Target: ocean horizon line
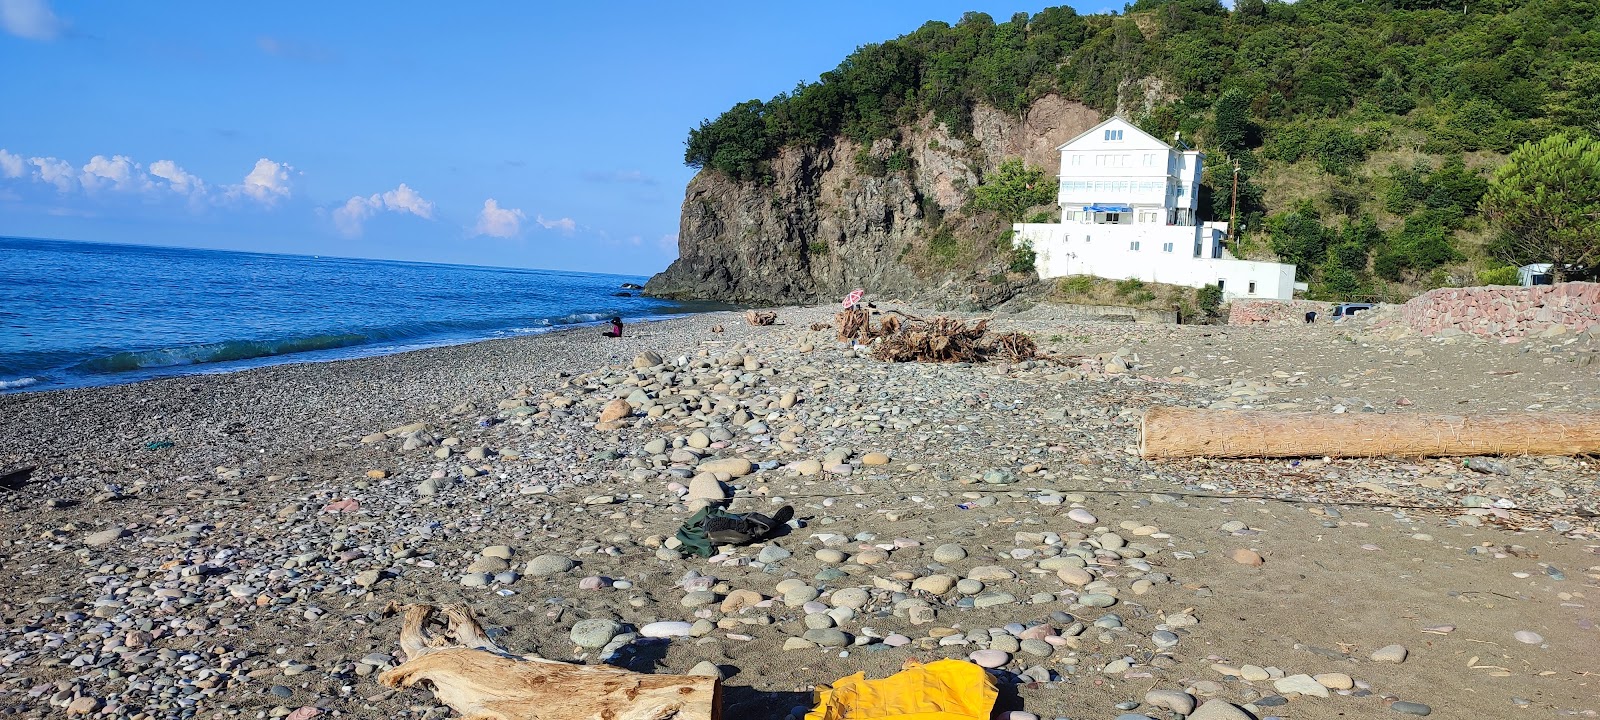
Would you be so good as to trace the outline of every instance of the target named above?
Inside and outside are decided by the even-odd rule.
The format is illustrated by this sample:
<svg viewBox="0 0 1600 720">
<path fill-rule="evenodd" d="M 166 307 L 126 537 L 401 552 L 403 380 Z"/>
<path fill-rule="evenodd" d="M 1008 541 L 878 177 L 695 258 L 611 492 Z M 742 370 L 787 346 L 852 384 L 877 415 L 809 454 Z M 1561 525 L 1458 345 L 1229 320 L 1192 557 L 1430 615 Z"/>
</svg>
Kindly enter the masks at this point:
<svg viewBox="0 0 1600 720">
<path fill-rule="evenodd" d="M 648 278 L 657 273 L 643 274 L 607 272 L 572 269 L 443 262 L 437 261 L 343 255 L 276 252 L 169 244 L 42 237 L 0 234 L 0 241 L 13 241 L 107 246 L 129 248 L 223 253 L 276 258 L 292 258 L 392 263 L 406 265 L 415 265 L 496 270 L 531 271 L 604 277 L 637 278 Z"/>
</svg>

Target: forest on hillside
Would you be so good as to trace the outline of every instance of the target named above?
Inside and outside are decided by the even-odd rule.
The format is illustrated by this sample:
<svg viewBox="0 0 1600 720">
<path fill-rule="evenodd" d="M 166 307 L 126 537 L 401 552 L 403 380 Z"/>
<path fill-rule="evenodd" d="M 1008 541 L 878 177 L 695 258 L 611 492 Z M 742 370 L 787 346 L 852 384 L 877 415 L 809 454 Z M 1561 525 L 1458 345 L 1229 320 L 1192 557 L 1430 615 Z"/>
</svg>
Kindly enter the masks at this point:
<svg viewBox="0 0 1600 720">
<path fill-rule="evenodd" d="M 743 180 L 762 181 L 769 161 L 784 146 L 828 144 L 838 135 L 862 142 L 895 137 L 929 112 L 958 135 L 966 134 L 977 102 L 1020 115 L 1038 97 L 1057 92 L 1107 113 L 1120 112 L 1159 138 L 1180 130 L 1209 155 L 1202 200 L 1212 219 L 1228 218 L 1235 162 L 1239 169 L 1240 255 L 1294 262 L 1315 297 L 1331 299 L 1382 298 L 1422 288 L 1473 281 L 1475 274 L 1539 258 L 1525 257 L 1478 214 L 1491 169 L 1519 144 L 1568 130 L 1600 137 L 1600 0 L 1301 0 L 1295 3 L 1238 0 L 1232 10 L 1213 0 L 1138 0 L 1122 13 L 1085 16 L 1063 6 L 998 22 L 984 13 L 968 13 L 956 25 L 933 21 L 900 38 L 860 47 L 834 69 L 769 100 L 743 102 L 688 132 L 685 163 Z M 879 172 L 904 171 L 891 160 Z"/>
</svg>

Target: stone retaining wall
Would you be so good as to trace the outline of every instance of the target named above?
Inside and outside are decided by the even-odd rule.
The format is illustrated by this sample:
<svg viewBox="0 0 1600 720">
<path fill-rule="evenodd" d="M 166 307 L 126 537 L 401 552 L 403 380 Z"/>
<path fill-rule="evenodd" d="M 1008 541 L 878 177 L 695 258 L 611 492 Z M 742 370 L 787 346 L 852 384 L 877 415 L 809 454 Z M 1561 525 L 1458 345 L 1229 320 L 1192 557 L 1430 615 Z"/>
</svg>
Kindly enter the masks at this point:
<svg viewBox="0 0 1600 720">
<path fill-rule="evenodd" d="M 1305 314 L 1312 311 L 1318 312 L 1318 321 L 1331 321 L 1331 311 L 1334 304 L 1327 302 L 1300 300 L 1283 301 L 1275 300 L 1235 300 L 1230 303 L 1228 319 L 1228 325 L 1239 325 L 1295 323 L 1303 323 Z"/>
<path fill-rule="evenodd" d="M 1412 299 L 1401 307 L 1401 320 L 1412 329 L 1424 335 L 1464 333 L 1487 337 L 1551 336 L 1568 332 L 1600 331 L 1600 284 L 1588 282 L 1571 282 L 1550 286 L 1520 287 L 1499 286 L 1437 289 Z"/>
</svg>

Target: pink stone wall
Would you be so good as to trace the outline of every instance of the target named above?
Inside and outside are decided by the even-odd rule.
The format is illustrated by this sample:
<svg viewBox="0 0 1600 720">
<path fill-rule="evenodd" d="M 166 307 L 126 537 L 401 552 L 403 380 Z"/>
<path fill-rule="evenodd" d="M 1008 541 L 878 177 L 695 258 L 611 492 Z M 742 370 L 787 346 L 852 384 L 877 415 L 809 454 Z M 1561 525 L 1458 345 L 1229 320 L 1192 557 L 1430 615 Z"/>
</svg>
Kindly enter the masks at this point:
<svg viewBox="0 0 1600 720">
<path fill-rule="evenodd" d="M 1282 301 L 1278 300 L 1235 300 L 1230 303 L 1228 325 L 1241 325 L 1292 323 L 1303 323 L 1305 314 L 1311 311 L 1318 312 L 1318 322 L 1330 321 L 1333 303 L 1303 300 Z"/>
<path fill-rule="evenodd" d="M 1432 335 L 1450 329 L 1486 337 L 1521 337 L 1540 333 L 1558 325 L 1574 332 L 1582 332 L 1600 326 L 1600 284 L 1588 282 L 1571 282 L 1550 286 L 1520 287 L 1499 286 L 1437 289 L 1412 299 L 1401 306 L 1401 318 L 1405 324 L 1424 335 Z"/>
</svg>

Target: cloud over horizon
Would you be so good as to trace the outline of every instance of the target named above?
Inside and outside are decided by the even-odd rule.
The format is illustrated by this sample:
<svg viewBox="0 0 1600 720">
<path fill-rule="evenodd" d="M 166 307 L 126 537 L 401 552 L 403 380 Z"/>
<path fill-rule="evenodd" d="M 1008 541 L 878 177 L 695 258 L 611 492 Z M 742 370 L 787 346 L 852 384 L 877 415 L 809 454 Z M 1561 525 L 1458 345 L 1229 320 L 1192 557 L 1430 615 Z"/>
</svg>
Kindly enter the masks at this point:
<svg viewBox="0 0 1600 720">
<path fill-rule="evenodd" d="M 354 196 L 332 214 L 335 225 L 346 237 L 357 237 L 363 233 L 365 221 L 381 210 L 409 213 L 425 219 L 433 219 L 434 205 L 403 182 L 396 189 L 366 197 Z"/>
<path fill-rule="evenodd" d="M 475 234 L 503 238 L 514 237 L 520 233 L 521 223 L 527 217 L 521 209 L 501 208 L 494 198 L 485 199 L 475 230 Z"/>
<path fill-rule="evenodd" d="M 54 14 L 45 0 L 0 0 L 0 26 L 9 34 L 26 39 L 40 41 L 49 41 L 58 38 L 62 29 L 62 23 Z"/>
<path fill-rule="evenodd" d="M 289 196 L 289 171 L 295 168 L 289 164 L 276 162 L 262 157 L 244 178 L 244 183 L 228 186 L 228 197 L 246 196 L 268 207 L 276 205 L 278 201 Z"/>
<path fill-rule="evenodd" d="M 167 194 L 186 197 L 197 204 L 208 200 L 214 203 L 224 199 L 249 198 L 269 207 L 291 194 L 290 174 L 292 166 L 265 158 L 259 159 L 240 184 L 224 186 L 221 196 L 212 196 L 209 184 L 169 159 L 158 160 L 146 166 L 125 155 L 95 155 L 79 168 L 64 159 L 48 156 L 23 157 L 0 147 L 0 179 L 30 179 L 34 182 L 53 186 L 57 192 L 65 194 L 81 189 L 86 195 L 97 196 L 109 193 L 136 194 L 157 199 Z M 403 202 L 427 202 L 414 198 L 399 200 Z"/>
<path fill-rule="evenodd" d="M 545 229 L 558 230 L 566 234 L 570 234 L 574 232 L 576 228 L 576 223 L 570 216 L 552 220 L 548 220 L 541 215 L 536 214 L 536 222 Z"/>
</svg>

